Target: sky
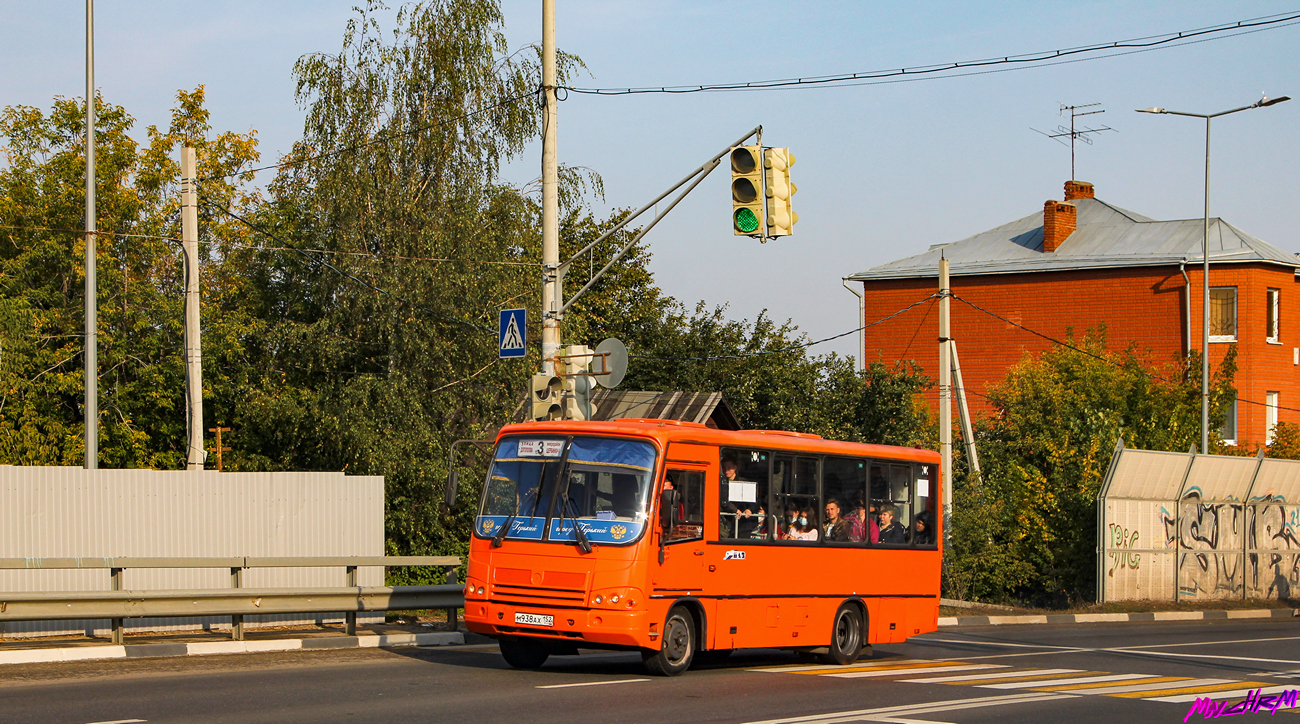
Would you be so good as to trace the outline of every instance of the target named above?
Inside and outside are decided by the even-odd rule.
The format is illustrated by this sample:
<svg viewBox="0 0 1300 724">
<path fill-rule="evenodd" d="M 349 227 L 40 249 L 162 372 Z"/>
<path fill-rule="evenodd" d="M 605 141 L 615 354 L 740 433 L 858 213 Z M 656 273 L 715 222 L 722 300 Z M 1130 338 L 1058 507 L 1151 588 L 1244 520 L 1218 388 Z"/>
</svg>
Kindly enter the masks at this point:
<svg viewBox="0 0 1300 724">
<path fill-rule="evenodd" d="M 1070 177 L 1070 150 L 1039 134 L 1069 123 L 1060 106 L 1098 103 L 1105 112 L 1082 121 L 1114 128 L 1077 147 L 1077 179 L 1095 183 L 1098 199 L 1158 219 L 1199 218 L 1203 212 L 1205 127 L 1199 119 L 1134 113 L 1151 105 L 1195 113 L 1212 113 L 1287 94 L 1298 100 L 1215 120 L 1211 148 L 1210 213 L 1286 250 L 1300 251 L 1300 204 L 1296 200 L 1300 139 L 1300 23 L 1151 51 L 958 77 L 831 88 L 607 97 L 570 94 L 557 110 L 560 162 L 595 169 L 605 181 L 605 199 L 590 199 L 596 214 L 643 205 L 754 126 L 763 125 L 765 145 L 791 148 L 797 222 L 794 235 L 764 243 L 731 234 L 728 169 L 719 168 L 646 237 L 658 285 L 685 304 L 726 305 L 729 318 L 753 320 L 761 311 L 819 340 L 857 327 L 857 300 L 840 283 L 847 275 L 1038 212 Z M 1053 50 L 1188 30 L 1300 10 L 1300 2 L 1088 1 L 1071 2 L 787 2 L 558 0 L 557 45 L 583 59 L 589 71 L 574 86 L 608 88 L 747 81 L 912 67 Z M 272 0 L 189 3 L 120 1 L 96 6 L 96 85 L 108 101 L 124 106 L 137 120 L 137 137 L 151 124 L 166 126 L 177 90 L 205 86 L 214 131 L 256 129 L 265 161 L 273 162 L 301 135 L 304 110 L 294 96 L 293 64 L 302 54 L 337 52 L 354 2 Z M 49 107 L 54 96 L 81 97 L 84 92 L 84 2 L 0 0 L 0 104 Z M 501 0 L 511 50 L 541 42 L 540 0 Z M 506 179 L 522 187 L 540 174 L 540 143 L 504 168 Z M 856 334 L 813 347 L 813 351 L 855 354 Z"/>
</svg>

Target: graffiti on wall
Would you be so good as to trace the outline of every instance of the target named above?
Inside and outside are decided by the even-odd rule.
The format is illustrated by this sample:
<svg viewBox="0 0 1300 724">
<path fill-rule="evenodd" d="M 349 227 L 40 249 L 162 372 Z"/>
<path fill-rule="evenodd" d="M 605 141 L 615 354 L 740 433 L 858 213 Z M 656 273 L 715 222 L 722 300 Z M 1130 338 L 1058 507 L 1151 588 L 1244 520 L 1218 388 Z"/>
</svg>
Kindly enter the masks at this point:
<svg viewBox="0 0 1300 724">
<path fill-rule="evenodd" d="M 1136 547 L 1139 535 L 1137 530 L 1131 531 L 1117 524 L 1110 524 L 1110 547 L 1109 555 L 1112 561 L 1108 574 L 1113 577 L 1117 568 L 1139 569 L 1140 564 L 1140 554 L 1132 551 Z"/>
</svg>

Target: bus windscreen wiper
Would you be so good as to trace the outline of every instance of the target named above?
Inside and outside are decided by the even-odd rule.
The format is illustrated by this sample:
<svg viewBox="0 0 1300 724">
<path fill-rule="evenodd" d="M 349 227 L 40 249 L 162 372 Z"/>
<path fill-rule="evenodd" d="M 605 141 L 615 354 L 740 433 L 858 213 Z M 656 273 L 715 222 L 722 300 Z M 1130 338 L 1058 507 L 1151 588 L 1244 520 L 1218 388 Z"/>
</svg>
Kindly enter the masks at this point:
<svg viewBox="0 0 1300 724">
<path fill-rule="evenodd" d="M 505 537 L 518 513 L 519 507 L 519 500 L 517 496 L 515 509 L 493 536 L 491 543 L 491 547 L 498 548 L 502 546 Z"/>
<path fill-rule="evenodd" d="M 585 535 L 585 533 L 578 524 L 577 518 L 571 515 L 570 519 L 573 523 L 575 534 L 576 543 L 583 553 L 591 553 L 592 547 Z M 561 509 L 561 526 L 563 525 L 565 509 L 567 508 L 569 503 L 573 502 L 566 485 L 565 500 Z"/>
</svg>

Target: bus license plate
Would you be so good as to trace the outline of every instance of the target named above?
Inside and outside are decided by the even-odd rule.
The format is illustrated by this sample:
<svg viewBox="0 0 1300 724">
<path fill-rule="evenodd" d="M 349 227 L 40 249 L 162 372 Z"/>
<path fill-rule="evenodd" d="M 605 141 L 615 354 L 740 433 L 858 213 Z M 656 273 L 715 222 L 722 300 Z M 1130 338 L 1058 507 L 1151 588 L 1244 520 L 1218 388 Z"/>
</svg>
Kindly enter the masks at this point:
<svg viewBox="0 0 1300 724">
<path fill-rule="evenodd" d="M 554 615 L 538 615 L 527 613 L 517 613 L 513 616 L 516 624 L 520 624 L 551 627 L 554 625 Z"/>
</svg>

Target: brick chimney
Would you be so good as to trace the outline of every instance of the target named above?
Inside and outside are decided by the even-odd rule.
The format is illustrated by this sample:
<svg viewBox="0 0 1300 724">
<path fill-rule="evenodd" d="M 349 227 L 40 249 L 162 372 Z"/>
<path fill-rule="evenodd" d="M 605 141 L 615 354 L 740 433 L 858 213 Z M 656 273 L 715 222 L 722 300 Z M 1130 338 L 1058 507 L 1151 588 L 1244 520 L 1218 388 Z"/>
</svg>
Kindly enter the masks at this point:
<svg viewBox="0 0 1300 724">
<path fill-rule="evenodd" d="M 1070 201 L 1083 198 L 1095 198 L 1095 191 L 1092 183 L 1072 180 L 1066 182 L 1064 186 L 1065 196 L 1065 201 Z"/>
<path fill-rule="evenodd" d="M 1068 201 L 1062 201 L 1048 200 L 1044 206 L 1043 241 L 1043 252 L 1047 253 L 1054 252 L 1073 232 L 1077 226 L 1077 207 Z M 1090 183 L 1087 188 L 1092 189 Z"/>
</svg>

